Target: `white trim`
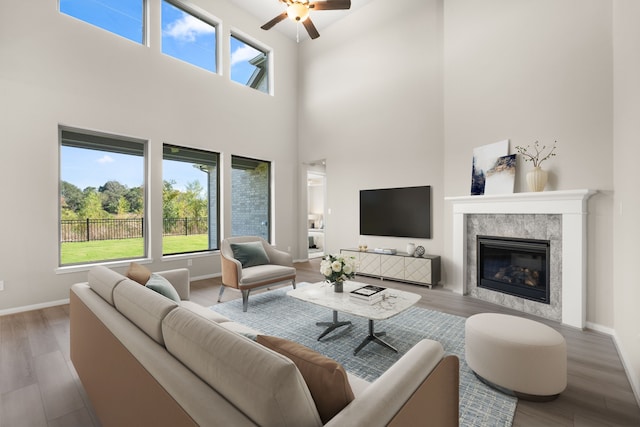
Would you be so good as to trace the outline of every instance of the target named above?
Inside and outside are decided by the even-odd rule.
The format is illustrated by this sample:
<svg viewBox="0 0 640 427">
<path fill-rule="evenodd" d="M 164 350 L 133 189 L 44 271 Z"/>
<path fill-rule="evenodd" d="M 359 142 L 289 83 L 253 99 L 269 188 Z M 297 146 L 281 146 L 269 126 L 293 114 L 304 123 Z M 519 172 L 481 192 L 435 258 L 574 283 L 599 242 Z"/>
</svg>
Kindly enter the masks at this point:
<svg viewBox="0 0 640 427">
<path fill-rule="evenodd" d="M 633 366 L 632 357 L 627 357 L 628 355 L 625 350 L 622 342 L 614 331 L 612 335 L 613 339 L 615 345 L 623 366 L 627 375 L 629 381 L 637 403 L 640 407 L 640 373 L 635 372 Z"/>
<path fill-rule="evenodd" d="M 453 215 L 452 224 L 452 262 L 454 270 L 453 291 L 463 295 L 467 293 L 466 279 L 466 249 L 467 245 L 466 226 L 466 215 L 471 214 L 561 214 L 563 218 L 562 225 L 563 242 L 562 247 L 562 323 L 583 329 L 586 323 L 587 247 L 587 199 L 597 191 L 581 189 L 558 191 L 534 192 L 494 195 L 453 197 L 445 197 L 445 201 L 451 202 Z"/>
<path fill-rule="evenodd" d="M 64 299 L 62 300 L 52 301 L 44 303 L 30 305 L 26 306 L 16 307 L 8 309 L 0 310 L 0 316 L 8 315 L 13 314 L 30 311 L 53 307 L 62 305 L 69 304 L 69 299 Z"/>
</svg>

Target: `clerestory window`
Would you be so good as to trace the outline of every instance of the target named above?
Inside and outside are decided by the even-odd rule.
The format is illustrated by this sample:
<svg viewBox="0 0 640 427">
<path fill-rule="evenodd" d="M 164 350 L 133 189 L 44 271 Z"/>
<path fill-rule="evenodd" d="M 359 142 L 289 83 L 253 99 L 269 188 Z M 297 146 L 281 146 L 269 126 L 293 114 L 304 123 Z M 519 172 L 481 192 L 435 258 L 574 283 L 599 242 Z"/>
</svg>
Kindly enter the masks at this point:
<svg viewBox="0 0 640 427">
<path fill-rule="evenodd" d="M 232 34 L 230 37 L 231 59 L 231 80 L 265 93 L 270 93 L 269 81 L 270 57 L 268 52 Z"/>
<path fill-rule="evenodd" d="M 162 0 L 162 53 L 212 72 L 217 72 L 217 55 L 216 26 L 213 21 L 191 11 L 175 2 Z"/>
<path fill-rule="evenodd" d="M 145 0 L 59 0 L 59 11 L 63 13 L 138 43 L 145 44 Z"/>
</svg>

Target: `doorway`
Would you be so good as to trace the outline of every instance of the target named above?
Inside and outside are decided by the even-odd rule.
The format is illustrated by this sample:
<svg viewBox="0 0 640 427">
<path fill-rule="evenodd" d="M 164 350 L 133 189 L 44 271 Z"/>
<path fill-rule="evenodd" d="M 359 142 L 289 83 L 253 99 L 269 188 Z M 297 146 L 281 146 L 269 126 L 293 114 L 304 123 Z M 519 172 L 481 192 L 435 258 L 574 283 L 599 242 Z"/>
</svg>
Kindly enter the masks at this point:
<svg viewBox="0 0 640 427">
<path fill-rule="evenodd" d="M 309 163 L 307 171 L 307 209 L 308 251 L 308 258 L 316 258 L 324 256 L 325 240 L 325 209 L 326 187 L 325 162 L 324 160 Z"/>
</svg>

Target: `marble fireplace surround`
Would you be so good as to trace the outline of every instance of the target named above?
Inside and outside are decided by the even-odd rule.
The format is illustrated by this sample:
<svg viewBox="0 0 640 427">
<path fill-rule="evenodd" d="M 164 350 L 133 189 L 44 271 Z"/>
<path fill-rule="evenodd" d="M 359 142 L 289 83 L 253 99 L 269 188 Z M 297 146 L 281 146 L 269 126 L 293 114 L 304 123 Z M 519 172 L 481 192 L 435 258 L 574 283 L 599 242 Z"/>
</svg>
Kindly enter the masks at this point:
<svg viewBox="0 0 640 427">
<path fill-rule="evenodd" d="M 551 313 L 549 317 L 571 326 L 584 329 L 586 321 L 586 307 L 587 217 L 587 199 L 597 191 L 582 189 L 531 193 L 520 193 L 496 195 L 449 197 L 444 199 L 452 204 L 452 264 L 455 271 L 454 277 L 462 283 L 455 290 L 462 294 L 470 293 L 469 277 L 476 277 L 469 272 L 467 253 L 468 241 L 467 231 L 469 218 L 476 220 L 479 216 L 497 214 L 530 215 L 550 215 L 549 220 L 561 214 L 561 264 L 559 268 L 561 272 L 561 304 L 557 307 L 558 315 Z"/>
</svg>

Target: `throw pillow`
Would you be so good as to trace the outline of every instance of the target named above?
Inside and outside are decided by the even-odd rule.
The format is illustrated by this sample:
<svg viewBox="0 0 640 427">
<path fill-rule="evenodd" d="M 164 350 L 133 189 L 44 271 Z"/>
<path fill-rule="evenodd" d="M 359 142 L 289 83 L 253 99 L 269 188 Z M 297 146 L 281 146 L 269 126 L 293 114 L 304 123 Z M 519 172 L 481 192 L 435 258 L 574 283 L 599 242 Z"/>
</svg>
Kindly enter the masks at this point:
<svg viewBox="0 0 640 427">
<path fill-rule="evenodd" d="M 158 274 L 152 273 L 150 278 L 145 286 L 150 289 L 176 302 L 180 303 L 180 297 L 175 289 L 168 280 Z"/>
<path fill-rule="evenodd" d="M 355 398 L 348 381 L 347 374 L 341 364 L 302 345 L 288 340 L 272 336 L 258 335 L 257 342 L 285 356 L 293 361 L 302 375 L 313 398 L 322 422 L 326 423 L 345 407 Z"/>
<path fill-rule="evenodd" d="M 145 267 L 135 262 L 131 262 L 126 274 L 127 277 L 141 284 L 141 285 L 145 285 L 149 280 L 151 276 L 152 272 Z"/>
<path fill-rule="evenodd" d="M 259 265 L 269 264 L 270 260 L 263 247 L 262 242 L 256 241 L 257 242 L 235 243 L 231 243 L 230 245 L 235 258 L 241 263 L 243 268 Z"/>
</svg>

